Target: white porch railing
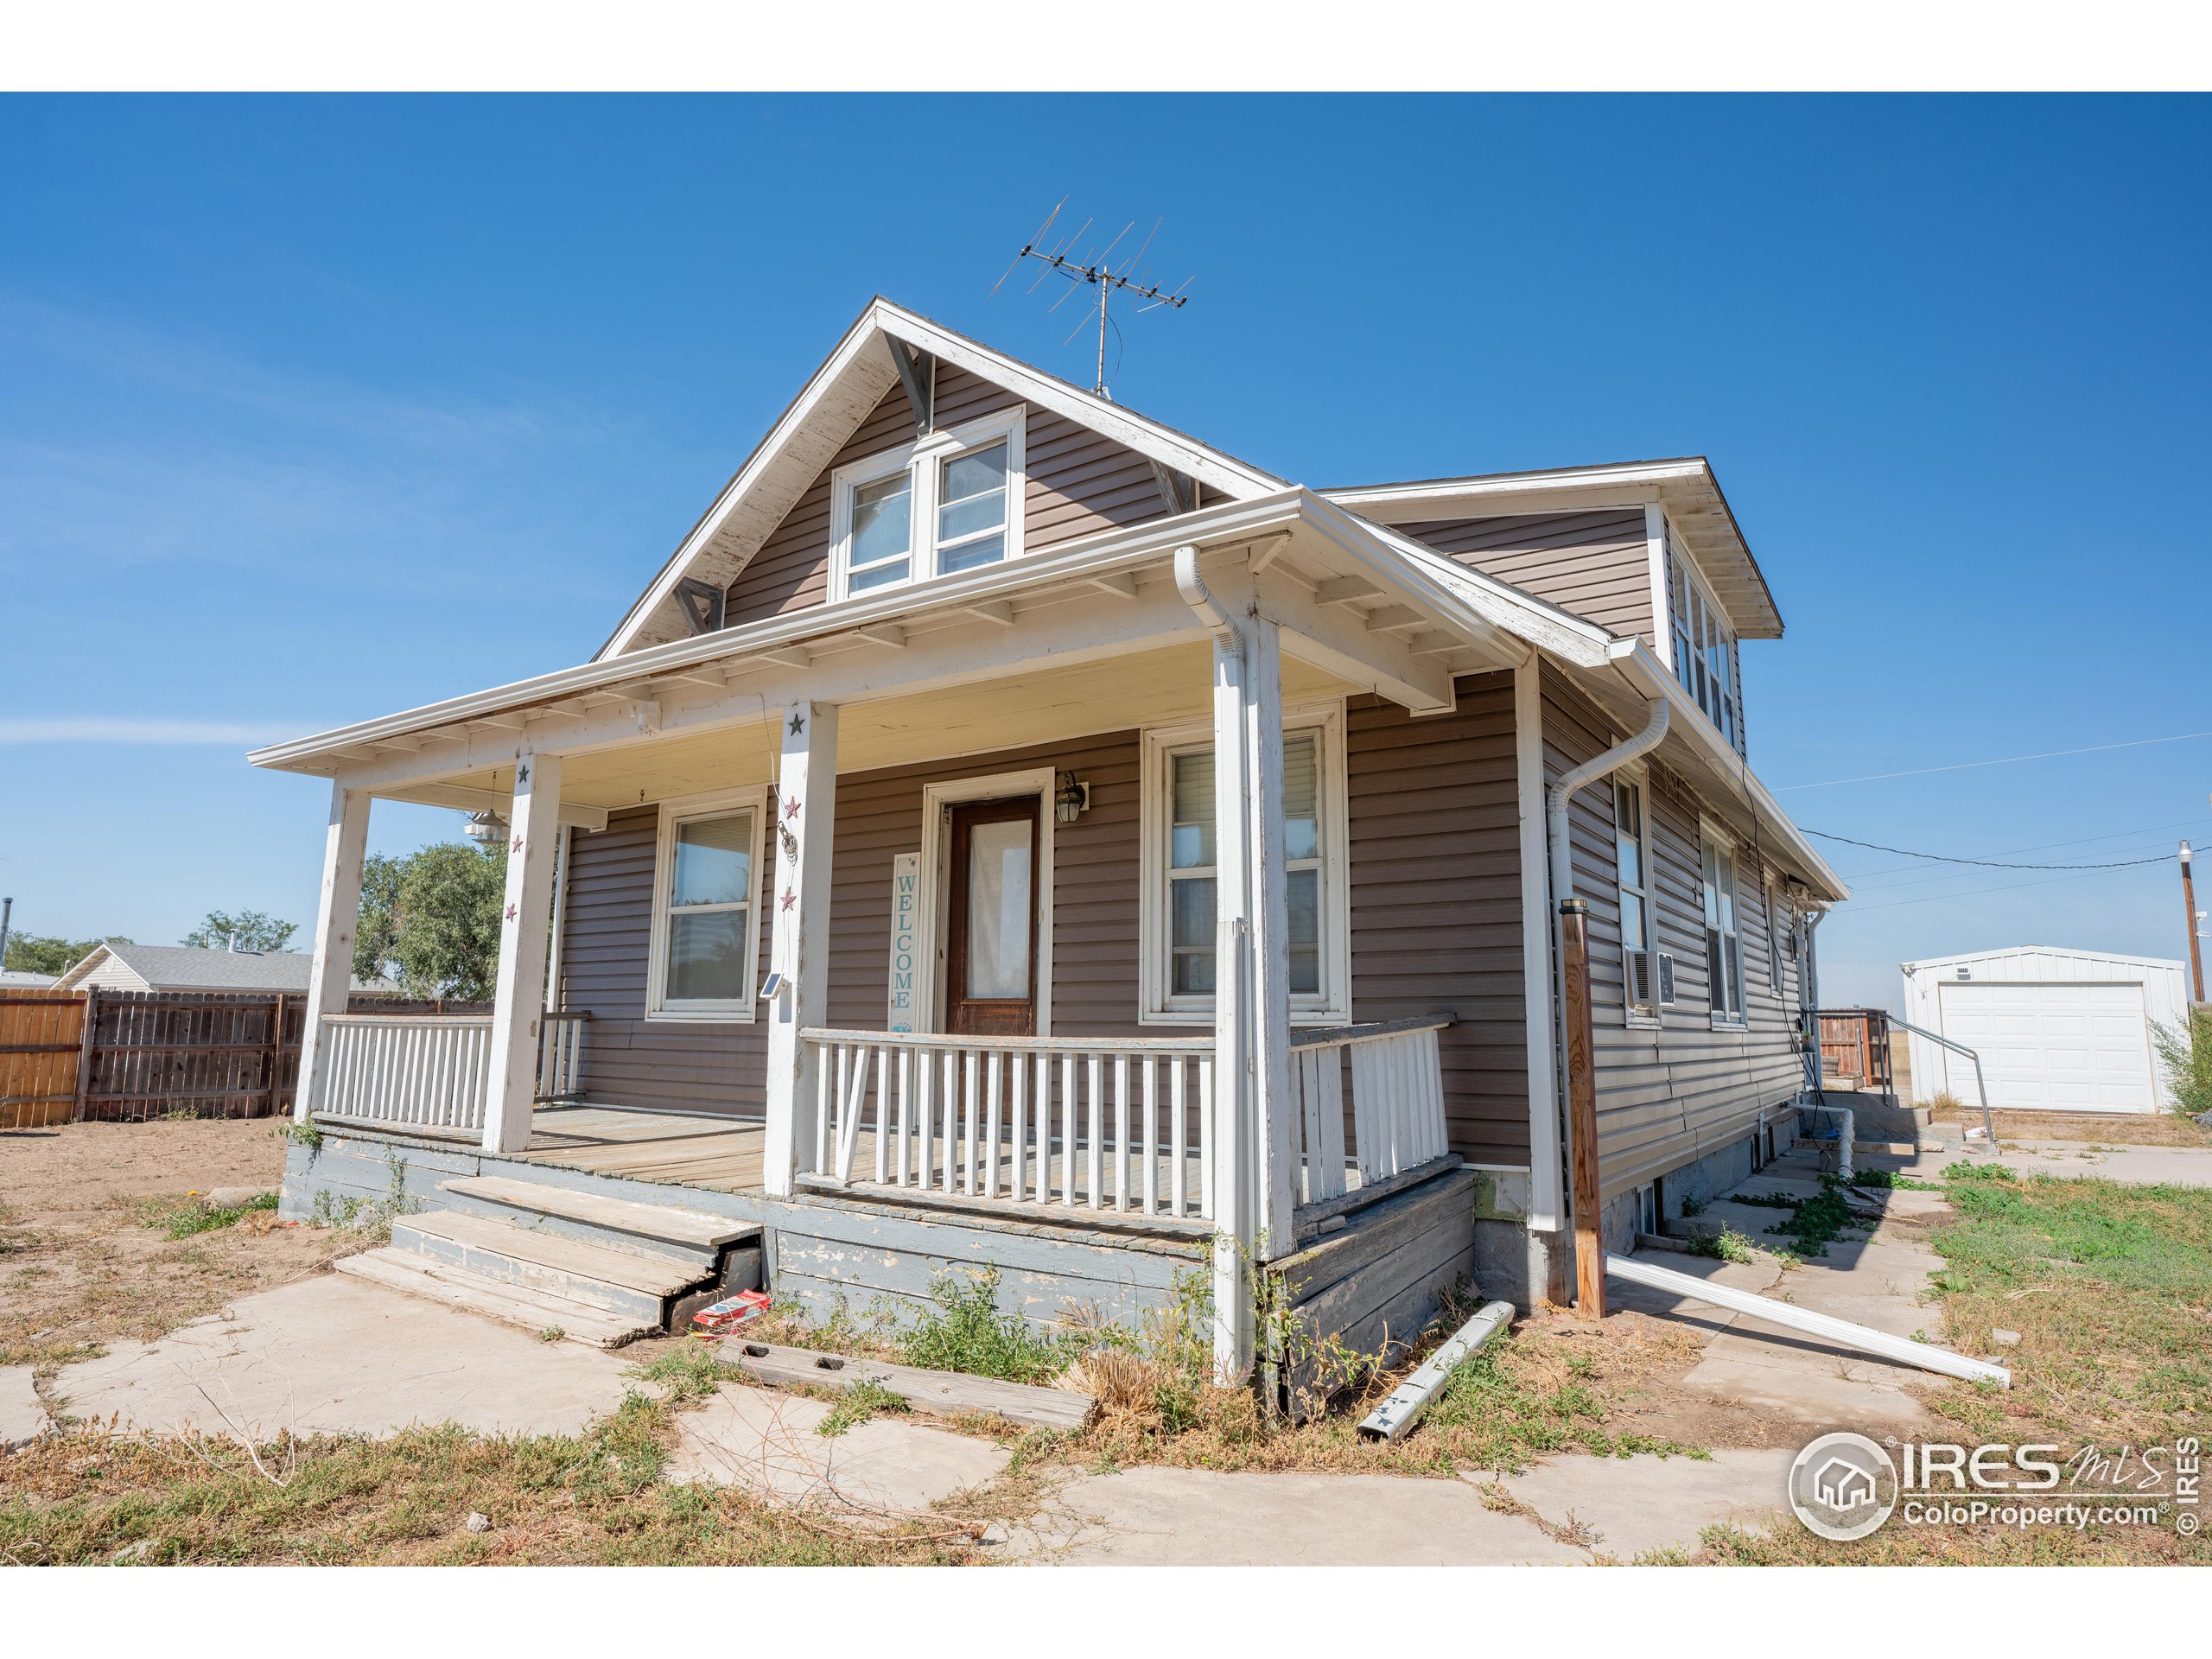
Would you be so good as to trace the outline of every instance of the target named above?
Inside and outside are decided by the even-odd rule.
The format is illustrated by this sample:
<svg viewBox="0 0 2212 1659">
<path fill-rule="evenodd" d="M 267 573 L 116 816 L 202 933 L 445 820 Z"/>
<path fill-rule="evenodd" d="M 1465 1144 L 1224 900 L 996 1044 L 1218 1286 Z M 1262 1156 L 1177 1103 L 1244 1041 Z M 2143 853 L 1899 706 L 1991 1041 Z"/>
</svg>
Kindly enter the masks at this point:
<svg viewBox="0 0 2212 1659">
<path fill-rule="evenodd" d="M 323 1014 L 324 1049 L 313 1084 L 313 1113 L 399 1125 L 481 1130 L 487 1097 L 493 1019 L 490 1015 L 339 1014 Z"/>
<path fill-rule="evenodd" d="M 1444 1156 L 1448 1150 L 1438 1035 L 1455 1017 L 1442 1014 L 1292 1034 L 1291 1090 L 1303 1169 L 1295 1196 L 1300 1204 L 1319 1203 L 1344 1196 L 1356 1172 L 1358 1187 L 1366 1188 Z M 1350 1062 L 1351 1145 L 1346 1146 L 1345 1072 Z"/>
<path fill-rule="evenodd" d="M 1167 1217 L 1211 1217 L 1211 1038 L 1128 1040 L 979 1037 L 810 1028 L 800 1036 L 813 1049 L 818 1082 L 812 1174 L 839 1186 L 867 1183 L 977 1198 Z"/>
<path fill-rule="evenodd" d="M 548 1012 L 543 1016 L 535 1100 L 539 1103 L 569 1102 L 578 1099 L 582 1090 L 582 1047 L 586 1027 L 590 1019 L 589 1012 Z"/>
</svg>

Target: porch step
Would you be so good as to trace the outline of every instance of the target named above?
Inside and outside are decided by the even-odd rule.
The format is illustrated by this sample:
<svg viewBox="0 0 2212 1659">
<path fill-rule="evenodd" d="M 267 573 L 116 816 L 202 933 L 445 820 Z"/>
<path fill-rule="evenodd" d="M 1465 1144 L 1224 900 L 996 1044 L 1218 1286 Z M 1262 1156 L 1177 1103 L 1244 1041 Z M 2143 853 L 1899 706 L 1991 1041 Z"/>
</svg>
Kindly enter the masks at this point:
<svg viewBox="0 0 2212 1659">
<path fill-rule="evenodd" d="M 557 1329 L 563 1340 L 607 1350 L 658 1331 L 659 1325 L 490 1278 L 403 1249 L 386 1248 L 340 1259 L 334 1270 L 540 1335 Z"/>
<path fill-rule="evenodd" d="M 715 1277 L 712 1267 L 595 1244 L 481 1216 L 450 1210 L 417 1213 L 392 1223 L 391 1246 L 485 1277 L 661 1326 L 668 1301 Z"/>
<path fill-rule="evenodd" d="M 758 1236 L 760 1225 L 680 1206 L 642 1203 L 506 1177 L 480 1176 L 453 1179 L 439 1183 L 439 1190 L 461 1201 L 464 1212 L 485 1212 L 493 1218 L 616 1249 L 673 1259 L 711 1272 L 719 1263 L 723 1246 Z"/>
</svg>

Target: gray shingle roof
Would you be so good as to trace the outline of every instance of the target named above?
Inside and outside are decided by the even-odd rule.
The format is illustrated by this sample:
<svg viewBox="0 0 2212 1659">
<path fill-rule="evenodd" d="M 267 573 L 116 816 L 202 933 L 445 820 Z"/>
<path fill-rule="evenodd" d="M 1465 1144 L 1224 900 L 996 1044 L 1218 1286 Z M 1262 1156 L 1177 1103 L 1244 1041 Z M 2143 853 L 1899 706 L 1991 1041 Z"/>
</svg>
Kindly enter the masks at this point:
<svg viewBox="0 0 2212 1659">
<path fill-rule="evenodd" d="M 301 952 L 236 952 L 194 947 L 117 943 L 101 947 L 159 990 L 258 991 L 304 992 L 309 988 L 313 956 Z M 356 976 L 350 988 L 359 991 L 392 992 L 398 988 L 386 979 L 364 980 Z"/>
</svg>

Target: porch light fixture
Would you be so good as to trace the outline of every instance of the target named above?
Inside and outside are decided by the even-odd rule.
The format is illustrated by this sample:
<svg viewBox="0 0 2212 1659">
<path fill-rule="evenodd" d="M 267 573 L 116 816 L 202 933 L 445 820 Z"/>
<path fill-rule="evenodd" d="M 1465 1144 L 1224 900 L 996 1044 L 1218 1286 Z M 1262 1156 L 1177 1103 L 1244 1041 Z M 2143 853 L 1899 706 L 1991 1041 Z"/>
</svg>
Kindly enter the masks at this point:
<svg viewBox="0 0 2212 1659">
<path fill-rule="evenodd" d="M 507 821 L 494 811 L 487 809 L 469 814 L 464 830 L 465 836 L 480 844 L 505 841 L 508 830 Z"/>
<path fill-rule="evenodd" d="M 1056 817 L 1058 822 L 1072 823 L 1090 808 L 1090 785 L 1086 782 L 1078 780 L 1071 771 L 1058 772 L 1054 801 Z"/>
</svg>

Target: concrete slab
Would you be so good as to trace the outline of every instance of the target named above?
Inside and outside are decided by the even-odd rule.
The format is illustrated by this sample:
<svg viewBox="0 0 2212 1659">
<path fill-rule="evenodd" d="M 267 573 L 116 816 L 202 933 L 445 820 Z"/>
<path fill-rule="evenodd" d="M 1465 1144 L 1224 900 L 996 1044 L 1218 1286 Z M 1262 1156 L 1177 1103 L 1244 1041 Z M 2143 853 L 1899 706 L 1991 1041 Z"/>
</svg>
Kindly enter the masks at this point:
<svg viewBox="0 0 2212 1659">
<path fill-rule="evenodd" d="M 61 1410 L 90 1421 L 118 1415 L 124 1425 L 146 1433 L 235 1432 L 264 1440 L 277 1433 L 357 1433 L 382 1437 L 411 1424 L 454 1423 L 480 1433 L 575 1433 L 637 1386 L 622 1358 L 570 1344 L 544 1342 L 524 1332 L 348 1276 L 324 1274 L 239 1300 L 226 1314 L 198 1320 L 152 1344 L 117 1344 L 106 1356 L 62 1369 L 51 1390 Z"/>
<path fill-rule="evenodd" d="M 0 1454 L 12 1452 L 37 1440 L 48 1430 L 49 1420 L 45 1406 L 35 1391 L 33 1370 L 28 1366 L 0 1367 Z"/>
<path fill-rule="evenodd" d="M 1008 1554 L 1052 1564 L 1217 1566 L 1268 1565 L 1448 1566 L 1582 1563 L 1587 1553 L 1553 1540 L 1525 1516 L 1490 1510 L 1469 1482 L 1324 1473 L 1226 1473 L 1200 1470 L 1140 1467 L 1103 1476 L 1080 1475 L 1063 1486 L 1048 1509 L 1009 1529 Z"/>
<path fill-rule="evenodd" d="M 1591 1555 L 1624 1562 L 1662 1550 L 1695 1551 L 1702 1529 L 1727 1522 L 1754 1528 L 1787 1508 L 1786 1479 L 1794 1452 L 1788 1449 L 1714 1449 L 1710 1459 L 1567 1456 L 1502 1479 L 1508 1490 L 1554 1527 L 1586 1535 Z"/>
<path fill-rule="evenodd" d="M 877 1417 L 833 1439 L 815 1433 L 832 1408 L 823 1401 L 738 1384 L 726 1384 L 708 1402 L 678 1418 L 678 1440 L 668 1472 L 671 1481 L 740 1484 L 768 1497 L 844 1513 L 919 1513 L 956 1492 L 996 1479 L 1011 1459 L 1007 1449 L 988 1441 L 894 1417 Z"/>
</svg>

